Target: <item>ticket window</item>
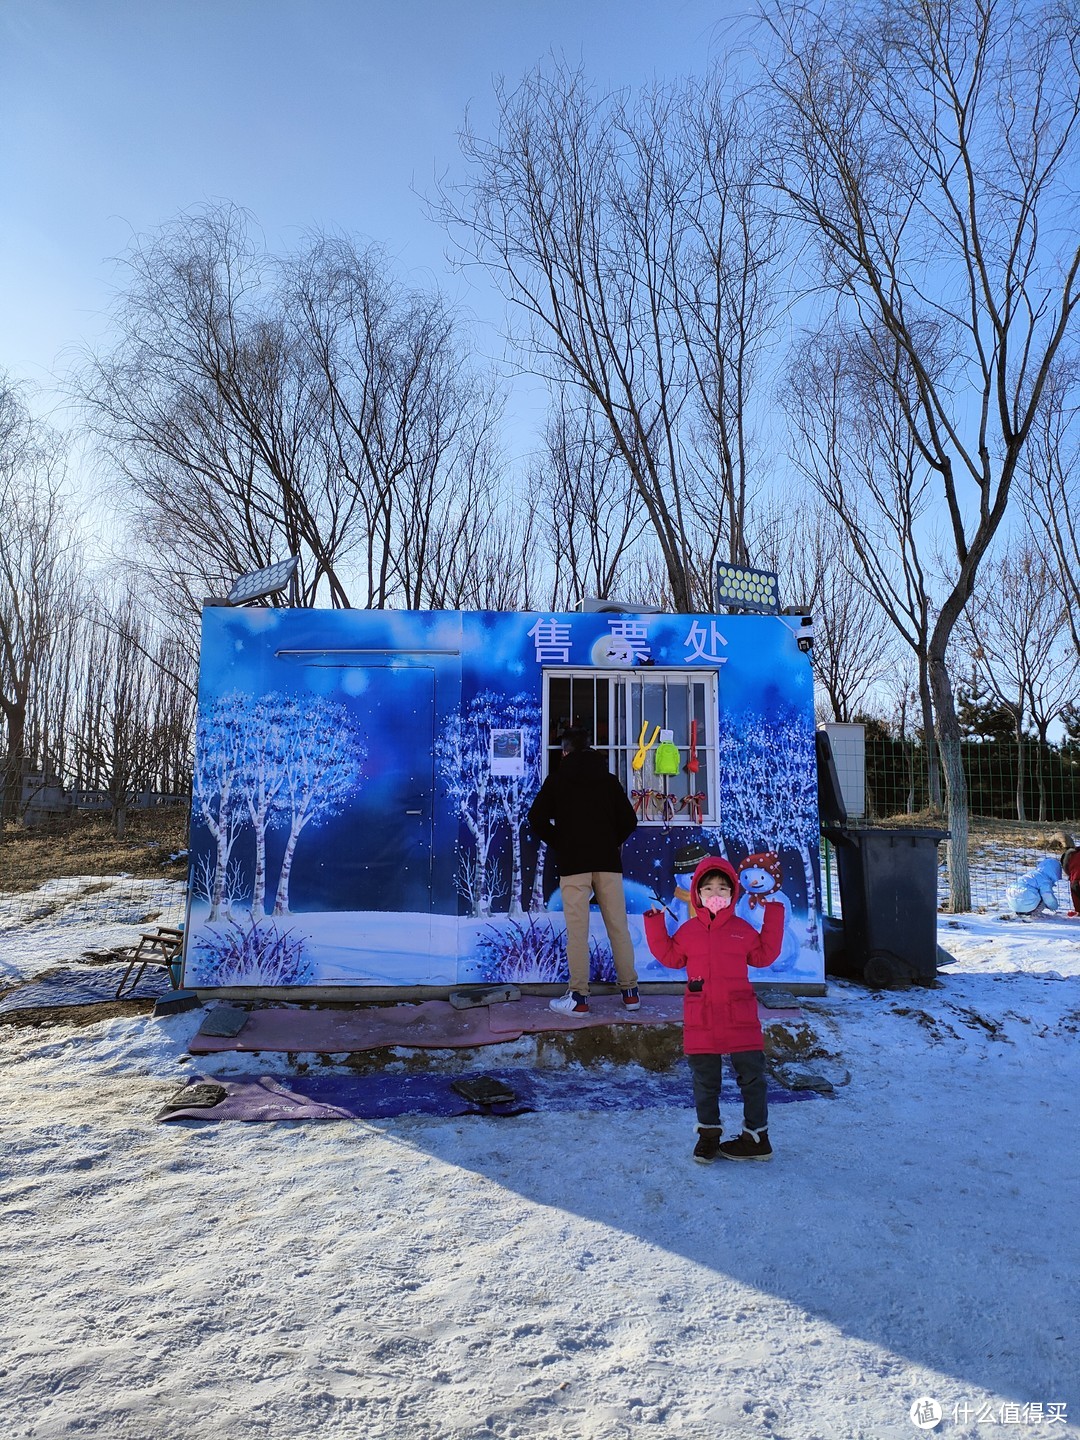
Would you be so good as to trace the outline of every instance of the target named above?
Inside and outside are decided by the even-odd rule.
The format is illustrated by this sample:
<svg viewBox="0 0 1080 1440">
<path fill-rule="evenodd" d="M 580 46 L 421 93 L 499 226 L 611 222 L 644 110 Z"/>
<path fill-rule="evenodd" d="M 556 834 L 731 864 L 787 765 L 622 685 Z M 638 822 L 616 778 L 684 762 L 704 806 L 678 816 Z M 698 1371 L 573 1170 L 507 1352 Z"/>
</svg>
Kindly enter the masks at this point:
<svg viewBox="0 0 1080 1440">
<path fill-rule="evenodd" d="M 556 770 L 561 758 L 561 734 L 574 725 L 585 729 L 633 800 L 640 823 L 662 825 L 718 824 L 717 785 L 717 672 L 649 669 L 606 675 L 594 671 L 548 671 L 544 677 L 545 775 Z M 675 775 L 657 775 L 654 766 L 655 747 L 646 752 L 642 766 L 636 771 L 632 764 L 639 750 L 643 725 L 647 743 L 656 728 L 671 730 L 679 755 L 679 769 Z"/>
</svg>

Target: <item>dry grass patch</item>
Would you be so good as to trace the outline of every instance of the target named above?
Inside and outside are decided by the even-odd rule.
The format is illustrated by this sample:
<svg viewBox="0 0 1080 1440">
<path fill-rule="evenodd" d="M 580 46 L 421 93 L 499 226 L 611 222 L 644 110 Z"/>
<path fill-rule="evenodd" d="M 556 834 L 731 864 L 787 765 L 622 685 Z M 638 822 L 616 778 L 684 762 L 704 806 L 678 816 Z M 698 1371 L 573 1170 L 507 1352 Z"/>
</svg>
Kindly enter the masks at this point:
<svg viewBox="0 0 1080 1440">
<path fill-rule="evenodd" d="M 129 815 L 127 836 L 117 841 L 107 818 L 97 815 L 81 815 L 33 828 L 7 824 L 0 832 L 0 892 L 15 893 L 33 890 L 49 880 L 84 875 L 105 876 L 125 874 L 143 877 L 161 876 L 179 880 L 187 878 L 187 857 L 171 858 L 187 848 L 188 813 L 185 807 L 171 808 Z"/>
</svg>

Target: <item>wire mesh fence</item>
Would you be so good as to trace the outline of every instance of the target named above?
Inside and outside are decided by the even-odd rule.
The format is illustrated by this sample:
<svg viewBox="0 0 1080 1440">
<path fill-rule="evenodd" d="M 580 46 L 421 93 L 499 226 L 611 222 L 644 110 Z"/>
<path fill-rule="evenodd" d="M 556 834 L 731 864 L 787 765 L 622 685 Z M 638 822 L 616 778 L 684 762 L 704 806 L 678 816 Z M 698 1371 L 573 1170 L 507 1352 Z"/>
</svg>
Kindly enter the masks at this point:
<svg viewBox="0 0 1080 1440">
<path fill-rule="evenodd" d="M 982 912 L 1009 908 L 1008 888 L 1049 855 L 1059 855 L 1080 831 L 1080 747 L 1074 743 L 1058 745 L 1000 740 L 963 742 L 961 752 L 969 798 L 969 856 L 972 910 Z M 863 813 L 854 819 L 858 825 L 948 827 L 948 815 L 943 807 L 944 783 L 921 744 L 866 733 Z M 832 916 L 841 913 L 835 852 L 824 842 L 821 853 L 823 910 Z M 946 909 L 950 897 L 945 843 L 939 846 L 938 901 Z"/>
<path fill-rule="evenodd" d="M 1030 827 L 1075 827 L 1080 813 L 1080 744 L 1043 744 L 1034 740 L 999 739 L 992 741 L 964 741 L 961 745 L 961 758 L 967 783 L 969 811 L 973 818 L 998 820 Z M 933 811 L 945 793 L 940 768 L 932 763 L 924 746 L 913 740 L 899 740 L 868 732 L 865 737 L 865 815 L 869 821 Z"/>
<path fill-rule="evenodd" d="M 124 839 L 116 839 L 105 816 L 75 815 L 34 826 L 6 826 L 0 834 L 0 931 L 39 922 L 78 927 L 157 924 L 176 925 L 183 919 L 186 906 L 188 810 L 178 807 L 133 818 Z"/>
<path fill-rule="evenodd" d="M 1061 854 L 1062 846 L 1056 837 L 1039 828 L 1001 821 L 974 818 L 971 822 L 968 845 L 972 910 L 977 913 L 991 913 L 1011 909 L 1008 890 L 1018 879 L 1035 868 L 1048 855 Z M 823 839 L 820 854 L 823 914 L 838 919 L 842 913 L 836 853 L 833 846 Z M 943 841 L 938 848 L 938 906 L 942 911 L 948 908 L 950 890 L 945 845 Z M 1059 898 L 1064 905 L 1068 890 L 1063 880 L 1059 888 Z M 910 817 L 913 824 L 923 824 L 925 816 Z"/>
<path fill-rule="evenodd" d="M 186 909 L 188 811 L 180 805 L 133 816 L 124 840 L 115 839 L 105 816 L 74 815 L 32 827 L 8 826 L 0 834 L 0 931 L 41 921 L 73 926 L 179 924 Z M 1080 836 L 1080 746 L 1038 746 L 998 741 L 964 743 L 963 756 L 971 803 L 969 850 L 973 910 L 984 911 L 1007 907 L 1009 885 L 1049 854 L 1059 854 L 1072 836 Z M 867 733 L 865 747 L 865 803 L 856 824 L 948 827 L 947 815 L 929 804 L 935 792 L 924 746 Z M 821 850 L 822 908 L 827 915 L 840 915 L 840 901 L 835 854 L 826 842 Z M 944 844 L 939 849 L 939 904 L 945 908 L 949 897 Z"/>
</svg>

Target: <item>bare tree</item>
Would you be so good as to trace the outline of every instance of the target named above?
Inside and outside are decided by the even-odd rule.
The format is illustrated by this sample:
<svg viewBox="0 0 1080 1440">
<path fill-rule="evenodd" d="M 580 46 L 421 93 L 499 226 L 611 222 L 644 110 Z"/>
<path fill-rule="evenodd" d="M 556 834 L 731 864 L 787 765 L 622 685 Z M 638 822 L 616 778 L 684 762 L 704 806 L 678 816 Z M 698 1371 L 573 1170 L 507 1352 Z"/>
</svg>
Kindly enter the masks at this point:
<svg viewBox="0 0 1080 1440">
<path fill-rule="evenodd" d="M 538 592 L 540 559 L 538 514 L 533 496 L 522 486 L 515 486 L 503 477 L 498 486 L 483 492 L 492 507 L 485 522 L 478 502 L 463 510 L 456 525 L 442 527 L 431 540 L 425 580 L 425 605 L 431 608 L 495 610 L 532 609 Z"/>
<path fill-rule="evenodd" d="M 755 548 L 764 565 L 777 572 L 781 595 L 802 606 L 816 619 L 812 662 L 815 679 L 828 700 L 829 719 L 849 724 L 857 711 L 864 710 L 874 689 L 895 666 L 895 646 L 885 614 L 866 582 L 841 526 L 827 506 L 791 503 L 774 504 L 767 516 L 760 519 Z"/>
<path fill-rule="evenodd" d="M 989 696 L 1012 718 L 1017 749 L 1016 819 L 1025 821 L 1025 760 L 1029 721 L 1036 726 L 1040 746 L 1045 750 L 1049 728 L 1068 704 L 1080 698 L 1080 674 L 1070 660 L 1065 609 L 1055 573 L 1028 537 L 1012 543 L 981 571 L 970 603 L 959 621 L 957 634 Z M 1045 796 L 1040 763 L 1038 770 L 1041 820 L 1045 820 Z"/>
<path fill-rule="evenodd" d="M 808 337 L 796 350 L 781 397 L 793 432 L 792 462 L 837 519 L 847 544 L 840 550 L 851 578 L 874 598 L 882 615 L 914 655 L 927 756 L 930 806 L 941 809 L 940 776 L 935 752 L 933 704 L 928 655 L 935 611 L 933 576 L 921 553 L 927 538 L 924 523 L 931 500 L 931 477 L 897 394 L 903 383 L 904 358 L 893 344 L 886 379 L 880 377 L 886 356 L 877 344 L 888 337 L 828 331 Z"/>
<path fill-rule="evenodd" d="M 49 740 L 39 724 L 45 706 L 41 686 L 47 675 L 62 667 L 78 607 L 81 559 L 64 490 L 64 454 L 60 439 L 34 418 L 17 388 L 0 375 L 0 714 L 4 725 L 0 803 L 0 818 L 15 818 L 20 812 L 23 772 L 32 757 L 45 763 Z"/>
<path fill-rule="evenodd" d="M 119 838 L 125 835 L 129 808 L 144 792 L 183 793 L 189 782 L 194 721 L 194 694 L 174 684 L 168 672 L 176 660 L 174 640 L 156 633 L 138 592 L 129 580 L 114 597 L 100 595 L 89 605 L 79 638 L 77 693 L 69 743 L 77 788 L 103 791 L 108 799 L 114 831 Z"/>
<path fill-rule="evenodd" d="M 151 546 L 166 544 L 173 561 L 197 574 L 203 594 L 220 592 L 223 581 L 291 553 L 300 554 L 300 594 L 309 605 L 324 585 L 335 604 L 348 603 L 337 568 L 348 543 L 348 522 L 353 499 L 329 453 L 319 424 L 324 408 L 321 380 L 293 340 L 273 296 L 272 267 L 251 242 L 247 217 L 226 205 L 188 215 L 134 245 L 124 260 L 128 281 L 113 312 L 114 345 L 91 360 L 80 380 L 88 420 L 129 493 L 145 541 Z"/>
<path fill-rule="evenodd" d="M 125 259 L 127 282 L 114 313 L 115 344 L 90 361 L 80 381 L 86 414 L 119 480 L 113 491 L 133 516 L 137 538 L 156 555 L 165 553 L 191 600 L 220 589 L 237 574 L 298 553 L 300 604 L 325 596 L 335 606 L 422 605 L 437 586 L 431 557 L 450 537 L 482 535 L 497 499 L 500 464 L 495 438 L 501 406 L 492 382 L 468 363 L 461 326 L 438 293 L 408 292 L 395 282 L 382 255 L 343 238 L 314 237 L 295 255 L 278 260 L 263 254 L 252 239 L 250 221 L 234 207 L 221 206 L 188 215 L 134 246 Z"/>
<path fill-rule="evenodd" d="M 916 721 L 921 718 L 921 699 L 918 685 L 914 684 L 910 669 L 903 667 L 894 670 L 884 688 L 891 701 L 888 721 L 900 744 L 903 758 L 906 784 L 905 813 L 911 814 L 916 811 L 917 798 L 916 742 L 921 738 L 925 746 L 926 736 Z"/>
<path fill-rule="evenodd" d="M 1046 551 L 1053 561 L 1056 582 L 1062 597 L 1065 618 L 1076 654 L 1080 657 L 1080 428 L 1076 390 L 1076 365 L 1057 365 L 1049 378 L 1034 430 L 1033 441 L 1022 457 L 1022 502 L 1028 528 L 1037 546 Z"/>
<path fill-rule="evenodd" d="M 776 224 L 766 208 L 748 108 L 720 84 L 596 98 L 581 73 L 556 64 L 550 76 L 535 71 L 513 92 L 497 86 L 498 133 L 489 141 L 466 129 L 461 144 L 473 177 L 459 192 L 443 189 L 440 214 L 491 273 L 527 323 L 526 343 L 539 371 L 592 397 L 656 537 L 674 606 L 683 612 L 710 603 L 712 560 L 719 552 L 746 561 L 744 521 L 750 474 L 746 420 L 754 366 L 765 344 L 775 301 Z"/>
<path fill-rule="evenodd" d="M 817 242 L 819 274 L 849 329 L 861 330 L 882 353 L 881 380 L 897 374 L 896 398 L 947 514 L 953 560 L 929 639 L 928 664 L 950 808 L 950 909 L 969 909 L 966 788 L 946 649 L 1006 508 L 1018 466 L 1031 435 L 1051 366 L 1072 330 L 1080 255 L 1070 220 L 1075 204 L 1073 176 L 1080 102 L 1077 18 L 1072 6 L 953 0 L 857 0 L 846 6 L 790 6 L 781 0 L 766 9 L 779 50 L 772 68 L 775 183 L 794 217 Z"/>
<path fill-rule="evenodd" d="M 366 591 L 360 601 L 373 609 L 396 603 L 418 608 L 443 592 L 434 559 L 452 545 L 476 546 L 499 498 L 499 459 L 496 432 L 502 405 L 490 377 L 477 374 L 465 357 L 461 326 L 439 293 L 407 291 L 394 281 L 384 256 L 374 247 L 360 249 L 346 237 L 319 236 L 285 267 L 293 328 L 326 390 L 326 437 L 337 470 L 354 499 L 362 530 Z"/>
<path fill-rule="evenodd" d="M 534 468 L 533 493 L 538 496 L 543 518 L 542 540 L 551 568 L 551 607 L 572 610 L 584 596 L 610 597 L 614 594 L 624 562 L 640 540 L 647 521 L 643 515 L 637 493 L 590 396 L 581 405 L 574 405 L 569 394 L 561 388 L 556 394 L 544 437 L 544 449 Z"/>
</svg>

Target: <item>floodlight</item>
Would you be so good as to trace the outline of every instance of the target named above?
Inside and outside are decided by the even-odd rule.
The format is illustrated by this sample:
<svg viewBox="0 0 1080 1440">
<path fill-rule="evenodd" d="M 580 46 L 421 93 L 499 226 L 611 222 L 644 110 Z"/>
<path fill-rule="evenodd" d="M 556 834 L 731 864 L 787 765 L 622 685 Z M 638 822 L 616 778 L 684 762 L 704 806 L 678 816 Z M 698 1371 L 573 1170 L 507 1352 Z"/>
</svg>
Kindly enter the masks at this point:
<svg viewBox="0 0 1080 1440">
<path fill-rule="evenodd" d="M 293 578 L 300 556 L 292 556 L 287 559 L 237 577 L 226 598 L 226 603 L 235 606 L 274 594 L 287 586 Z"/>
<path fill-rule="evenodd" d="M 777 573 L 723 563 L 717 563 L 715 573 L 715 602 L 717 610 L 725 605 L 729 610 L 768 614 L 776 614 L 780 611 Z"/>
</svg>

